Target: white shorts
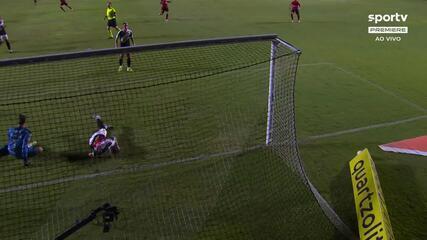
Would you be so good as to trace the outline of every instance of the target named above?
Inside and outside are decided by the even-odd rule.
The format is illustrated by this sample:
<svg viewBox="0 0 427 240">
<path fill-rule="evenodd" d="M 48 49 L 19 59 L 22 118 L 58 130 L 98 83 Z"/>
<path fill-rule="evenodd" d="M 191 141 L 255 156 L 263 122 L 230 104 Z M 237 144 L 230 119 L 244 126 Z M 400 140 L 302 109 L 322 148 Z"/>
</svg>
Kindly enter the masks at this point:
<svg viewBox="0 0 427 240">
<path fill-rule="evenodd" d="M 6 40 L 8 40 L 8 35 L 6 34 L 4 35 L 0 35 L 0 41 L 2 42 Z"/>
<path fill-rule="evenodd" d="M 93 149 L 99 154 L 100 154 L 104 153 L 108 151 L 112 152 L 116 152 L 120 149 L 117 142 L 116 138 L 110 139 L 112 138 L 108 138 L 103 141 L 97 146 Z"/>
</svg>

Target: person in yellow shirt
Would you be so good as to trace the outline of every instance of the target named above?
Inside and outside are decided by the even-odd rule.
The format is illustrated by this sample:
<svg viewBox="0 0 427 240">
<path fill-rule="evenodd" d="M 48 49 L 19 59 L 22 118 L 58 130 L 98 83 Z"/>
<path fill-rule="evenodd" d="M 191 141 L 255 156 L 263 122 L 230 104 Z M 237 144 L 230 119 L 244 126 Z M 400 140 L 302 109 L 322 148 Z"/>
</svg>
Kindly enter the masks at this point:
<svg viewBox="0 0 427 240">
<path fill-rule="evenodd" d="M 107 29 L 109 34 L 109 38 L 112 39 L 114 38 L 113 35 L 111 28 L 115 28 L 118 31 L 120 31 L 120 29 L 117 25 L 116 18 L 117 13 L 115 9 L 112 7 L 112 3 L 110 0 L 107 4 L 106 14 L 104 19 L 108 20 L 107 23 Z"/>
</svg>

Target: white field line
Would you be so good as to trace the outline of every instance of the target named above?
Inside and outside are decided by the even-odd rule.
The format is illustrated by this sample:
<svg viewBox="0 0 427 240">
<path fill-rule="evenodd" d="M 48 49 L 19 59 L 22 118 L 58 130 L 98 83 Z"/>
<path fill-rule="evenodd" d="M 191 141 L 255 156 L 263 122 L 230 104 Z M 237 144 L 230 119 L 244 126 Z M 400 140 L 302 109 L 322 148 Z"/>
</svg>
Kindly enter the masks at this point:
<svg viewBox="0 0 427 240">
<path fill-rule="evenodd" d="M 424 113 L 427 113 L 427 109 L 409 100 L 404 97 L 399 95 L 393 91 L 389 90 L 378 84 L 359 75 L 340 67 L 337 65 L 332 63 L 330 65 L 339 70 L 357 79 L 374 87 L 384 93 L 394 97 L 399 100 L 416 109 Z"/>
<path fill-rule="evenodd" d="M 262 147 L 265 145 L 257 145 L 245 149 L 233 150 L 225 152 L 215 153 L 206 155 L 202 155 L 194 157 L 158 163 L 144 164 L 140 165 L 138 164 L 124 168 L 120 168 L 112 170 L 90 174 L 78 175 L 62 178 L 45 181 L 41 182 L 22 185 L 10 187 L 8 188 L 0 189 L 0 194 L 27 190 L 40 187 L 44 187 L 64 183 L 90 179 L 102 176 L 109 176 L 124 173 L 140 172 L 144 170 L 155 169 L 163 167 L 168 166 L 187 163 L 197 161 L 204 161 L 208 160 L 212 158 L 221 157 L 225 157 L 239 154 L 244 152 L 254 150 Z"/>
<path fill-rule="evenodd" d="M 372 86 L 384 93 L 394 97 L 399 100 L 416 109 L 424 113 L 427 113 L 427 109 L 403 97 L 392 91 L 387 89 L 382 86 L 355 73 L 345 69 L 332 62 L 321 62 L 317 63 L 314 63 L 300 64 L 301 67 L 311 66 L 328 65 L 359 80 Z"/>
<path fill-rule="evenodd" d="M 190 158 L 159 163 L 136 165 L 124 168 L 116 169 L 103 172 L 82 175 L 78 175 L 64 178 L 50 180 L 41 182 L 22 185 L 1 189 L 0 190 L 0 194 L 27 190 L 35 188 L 48 186 L 82 180 L 91 179 L 102 176 L 109 176 L 124 173 L 139 172 L 144 170 L 155 169 L 167 166 L 192 162 L 197 161 L 205 161 L 215 157 L 222 157 L 239 154 L 243 152 L 243 150 L 233 150 L 231 151 L 198 156 Z M 426 115 L 405 119 L 397 121 L 371 125 L 363 127 L 351 129 L 307 137 L 306 140 L 314 140 L 339 136 L 347 134 L 360 132 L 372 129 L 398 125 L 423 119 L 427 119 L 427 115 Z M 246 151 L 260 148 L 264 145 L 258 145 L 244 150 Z"/>
<path fill-rule="evenodd" d="M 334 65 L 333 63 L 327 62 L 320 62 L 316 63 L 310 63 L 300 64 L 297 66 L 302 67 L 313 66 L 328 65 Z"/>
<path fill-rule="evenodd" d="M 417 117 L 409 118 L 396 121 L 388 122 L 377 124 L 370 125 L 363 127 L 356 128 L 350 129 L 334 132 L 322 134 L 318 135 L 310 136 L 306 139 L 310 140 L 314 140 L 339 136 L 352 133 L 356 133 L 368 130 L 387 127 L 412 122 L 424 119 L 427 119 L 427 115 L 423 115 Z"/>
</svg>

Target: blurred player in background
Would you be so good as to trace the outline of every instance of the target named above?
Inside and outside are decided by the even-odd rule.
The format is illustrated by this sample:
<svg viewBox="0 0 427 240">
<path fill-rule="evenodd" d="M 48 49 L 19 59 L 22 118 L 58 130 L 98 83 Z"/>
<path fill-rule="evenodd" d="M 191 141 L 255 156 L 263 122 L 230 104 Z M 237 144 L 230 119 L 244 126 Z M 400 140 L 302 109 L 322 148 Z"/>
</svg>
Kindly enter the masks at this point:
<svg viewBox="0 0 427 240">
<path fill-rule="evenodd" d="M 7 47 L 9 51 L 9 53 L 11 53 L 14 51 L 11 49 L 11 45 L 9 41 L 8 36 L 5 29 L 5 25 L 4 21 L 0 15 L 0 45 L 4 42 L 5 42 Z"/>
<path fill-rule="evenodd" d="M 119 31 L 116 37 L 115 42 L 115 47 L 127 47 L 135 45 L 133 37 L 133 33 L 130 28 L 129 30 L 128 23 L 124 22 L 126 23 L 123 23 L 123 29 Z M 127 58 L 127 71 L 129 72 L 133 71 L 131 67 L 131 58 L 130 53 L 123 53 L 120 55 L 119 62 L 119 68 L 118 70 L 119 72 L 123 70 L 123 62 L 124 54 L 126 54 Z"/>
<path fill-rule="evenodd" d="M 109 38 L 112 39 L 113 39 L 113 34 L 111 30 L 111 28 L 115 28 L 117 31 L 121 31 L 120 30 L 117 25 L 116 18 L 117 13 L 115 9 L 115 8 L 112 7 L 112 3 L 110 0 L 107 4 L 106 14 L 104 18 L 105 19 L 107 20 L 107 30 L 109 34 Z"/>
<path fill-rule="evenodd" d="M 92 134 L 92 135 L 89 140 L 89 145 L 91 149 L 91 152 L 87 155 L 92 158 L 106 153 L 115 154 L 119 152 L 120 148 L 117 141 L 116 137 L 112 136 L 109 136 L 112 129 L 113 128 L 104 124 L 101 118 L 101 116 L 95 114 L 94 118 L 95 118 L 98 130 Z"/>
<path fill-rule="evenodd" d="M 19 122 L 18 127 L 8 129 L 8 144 L 4 146 L 4 147 L 0 149 L 0 156 L 10 155 L 23 160 L 24 166 L 29 166 L 29 157 L 35 156 L 43 151 L 43 148 L 39 146 L 36 146 L 37 142 L 30 143 L 31 137 L 31 132 L 26 126 L 26 117 L 20 113 L 19 118 Z"/>
<path fill-rule="evenodd" d="M 65 12 L 65 9 L 62 7 L 64 6 L 68 7 L 71 11 L 72 9 L 71 5 L 70 7 L 69 5 L 67 1 L 68 0 L 60 0 L 60 9 Z"/>
<path fill-rule="evenodd" d="M 294 0 L 290 3 L 291 17 L 292 22 L 294 22 L 294 14 L 296 14 L 297 15 L 298 23 L 300 22 L 300 13 L 299 11 L 301 7 L 301 5 L 298 0 Z"/>
<path fill-rule="evenodd" d="M 165 21 L 167 22 L 169 19 L 169 9 L 168 5 L 170 2 L 170 0 L 161 0 L 160 3 L 161 7 L 159 16 L 160 15 L 164 15 L 165 13 Z"/>
</svg>

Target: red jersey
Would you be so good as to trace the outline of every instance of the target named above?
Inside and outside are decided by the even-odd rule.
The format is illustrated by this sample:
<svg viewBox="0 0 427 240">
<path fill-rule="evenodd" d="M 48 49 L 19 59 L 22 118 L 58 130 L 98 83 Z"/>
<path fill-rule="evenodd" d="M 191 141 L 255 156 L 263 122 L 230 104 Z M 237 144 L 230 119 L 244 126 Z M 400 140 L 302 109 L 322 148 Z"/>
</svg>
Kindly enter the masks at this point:
<svg viewBox="0 0 427 240">
<path fill-rule="evenodd" d="M 162 6 L 168 6 L 168 0 L 161 0 L 161 2 L 160 2 Z"/>
<path fill-rule="evenodd" d="M 299 0 L 293 0 L 291 3 L 293 9 L 297 9 L 301 6 L 299 2 L 297 1 Z"/>
<path fill-rule="evenodd" d="M 95 148 L 99 146 L 105 139 L 105 137 L 101 136 L 99 136 L 95 141 L 93 145 L 94 145 Z"/>
</svg>

